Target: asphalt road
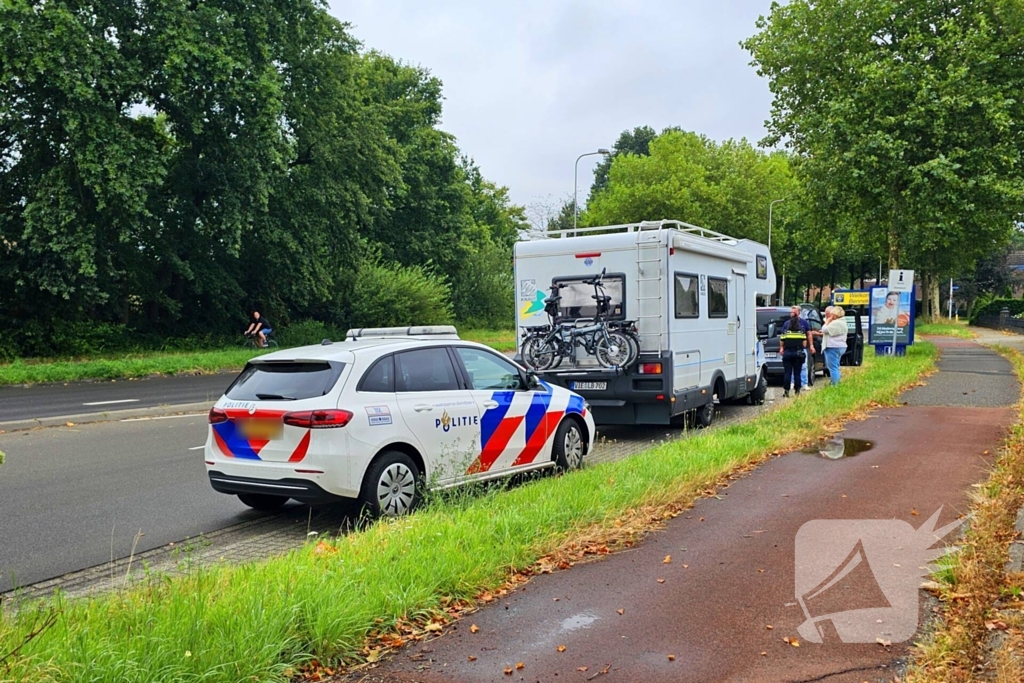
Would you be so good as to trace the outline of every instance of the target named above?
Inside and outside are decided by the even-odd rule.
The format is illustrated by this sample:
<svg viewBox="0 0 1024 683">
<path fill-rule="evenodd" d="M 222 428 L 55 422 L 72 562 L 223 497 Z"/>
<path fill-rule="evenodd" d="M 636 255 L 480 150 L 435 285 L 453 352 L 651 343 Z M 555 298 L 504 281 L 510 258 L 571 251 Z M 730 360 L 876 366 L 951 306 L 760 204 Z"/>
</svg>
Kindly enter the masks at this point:
<svg viewBox="0 0 1024 683">
<path fill-rule="evenodd" d="M 233 372 L 208 375 L 187 375 L 126 380 L 44 384 L 0 387 L 0 423 L 9 421 L 158 406 L 217 400 L 238 373 Z"/>
<path fill-rule="evenodd" d="M 214 493 L 208 483 L 201 450 L 189 450 L 204 444 L 207 432 L 206 414 L 195 416 L 91 424 L 76 428 L 58 427 L 0 434 L 0 448 L 8 458 L 0 473 L 0 592 L 101 563 L 130 554 L 136 534 L 141 530 L 136 553 L 261 516 L 242 505 L 236 498 Z"/>
</svg>

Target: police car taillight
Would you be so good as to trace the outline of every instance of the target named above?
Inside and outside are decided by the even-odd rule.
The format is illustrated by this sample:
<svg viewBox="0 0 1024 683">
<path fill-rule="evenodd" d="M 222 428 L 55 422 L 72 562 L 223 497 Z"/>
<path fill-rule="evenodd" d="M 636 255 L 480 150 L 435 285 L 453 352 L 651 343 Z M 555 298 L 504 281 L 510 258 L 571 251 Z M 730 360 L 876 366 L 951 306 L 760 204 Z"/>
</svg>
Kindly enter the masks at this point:
<svg viewBox="0 0 1024 683">
<path fill-rule="evenodd" d="M 286 413 L 283 417 L 284 424 L 297 427 L 312 429 L 337 428 L 346 426 L 352 419 L 354 413 L 344 410 L 335 409 L 331 410 L 299 411 Z"/>
<path fill-rule="evenodd" d="M 225 422 L 229 419 L 225 411 L 214 407 L 209 412 L 208 418 L 209 424 L 217 424 Z"/>
</svg>

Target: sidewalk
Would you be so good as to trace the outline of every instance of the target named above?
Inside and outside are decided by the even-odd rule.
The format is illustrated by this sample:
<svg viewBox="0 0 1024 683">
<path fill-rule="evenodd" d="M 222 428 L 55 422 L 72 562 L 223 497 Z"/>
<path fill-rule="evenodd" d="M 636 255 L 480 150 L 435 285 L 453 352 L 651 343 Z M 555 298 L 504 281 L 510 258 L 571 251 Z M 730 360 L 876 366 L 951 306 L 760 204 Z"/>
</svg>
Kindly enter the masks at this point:
<svg viewBox="0 0 1024 683">
<path fill-rule="evenodd" d="M 968 509 L 971 485 L 983 481 L 1008 428 L 1015 420 L 1020 388 L 1008 362 L 977 343 L 942 338 L 932 340 L 943 349 L 938 373 L 903 395 L 907 405 L 877 411 L 864 421 L 851 423 L 842 437 L 872 441 L 873 447 L 857 456 L 834 460 L 801 451 L 771 460 L 720 492 L 720 498 L 705 499 L 634 550 L 555 574 L 540 576 L 504 600 L 457 623 L 443 638 L 403 649 L 381 667 L 345 679 L 377 683 L 404 681 L 559 681 L 827 681 L 831 683 L 893 680 L 897 663 L 908 652 L 909 642 L 846 644 L 827 631 L 822 645 L 808 642 L 796 630 L 806 617 L 796 599 L 796 536 L 803 523 L 813 520 L 903 520 L 916 530 L 941 507 L 937 527 L 954 521 Z M 881 597 L 875 579 L 892 559 L 867 556 L 876 573 L 852 571 L 836 583 L 831 594 L 838 606 L 825 614 L 866 606 L 858 603 Z"/>
</svg>

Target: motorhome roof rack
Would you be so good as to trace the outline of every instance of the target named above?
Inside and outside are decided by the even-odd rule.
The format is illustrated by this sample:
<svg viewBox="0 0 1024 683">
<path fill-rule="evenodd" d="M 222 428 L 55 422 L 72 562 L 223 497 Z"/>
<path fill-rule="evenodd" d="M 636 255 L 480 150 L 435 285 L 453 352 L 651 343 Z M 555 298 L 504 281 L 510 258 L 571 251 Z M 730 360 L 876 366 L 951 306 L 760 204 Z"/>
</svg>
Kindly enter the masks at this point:
<svg viewBox="0 0 1024 683">
<path fill-rule="evenodd" d="M 676 220 L 663 219 L 656 221 L 642 221 L 638 223 L 621 224 L 609 226 L 598 226 L 574 228 L 549 231 L 545 236 L 552 237 L 565 238 L 596 234 L 608 234 L 620 232 L 635 232 L 668 229 L 674 229 L 714 241 L 736 244 L 737 239 L 716 231 Z"/>
</svg>

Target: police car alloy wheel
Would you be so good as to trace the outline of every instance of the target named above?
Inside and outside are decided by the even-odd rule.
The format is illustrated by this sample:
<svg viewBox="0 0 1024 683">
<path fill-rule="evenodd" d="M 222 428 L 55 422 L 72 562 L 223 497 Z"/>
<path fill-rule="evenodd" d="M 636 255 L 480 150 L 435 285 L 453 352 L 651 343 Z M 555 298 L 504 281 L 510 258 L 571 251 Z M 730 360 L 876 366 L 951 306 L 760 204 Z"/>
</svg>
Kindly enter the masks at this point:
<svg viewBox="0 0 1024 683">
<path fill-rule="evenodd" d="M 578 425 L 574 420 L 568 419 L 562 422 L 557 430 L 553 449 L 556 466 L 560 471 L 581 468 L 584 454 L 583 437 Z"/>
<path fill-rule="evenodd" d="M 368 470 L 364 484 L 363 500 L 374 516 L 400 516 L 408 513 L 418 504 L 420 496 L 420 473 L 415 464 L 406 454 L 398 452 L 386 452 Z"/>
</svg>

